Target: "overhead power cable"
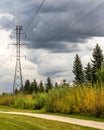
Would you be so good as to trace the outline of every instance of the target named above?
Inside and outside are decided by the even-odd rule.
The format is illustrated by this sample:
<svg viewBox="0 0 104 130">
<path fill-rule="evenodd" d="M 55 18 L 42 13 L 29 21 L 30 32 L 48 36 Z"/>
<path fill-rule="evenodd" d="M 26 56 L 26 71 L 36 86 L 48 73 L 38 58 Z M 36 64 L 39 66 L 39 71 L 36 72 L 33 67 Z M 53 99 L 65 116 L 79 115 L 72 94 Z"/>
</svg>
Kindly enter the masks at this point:
<svg viewBox="0 0 104 130">
<path fill-rule="evenodd" d="M 2 69 L 7 62 L 10 56 L 13 52 L 15 49 L 14 47 L 9 54 L 0 65 L 0 69 L 1 67 Z"/>
<path fill-rule="evenodd" d="M 91 34 L 91 33 L 96 31 L 96 30 L 104 25 L 104 20 L 103 22 L 99 24 L 95 27 L 89 30 L 88 32 L 84 33 L 84 35 L 88 35 Z"/>
<path fill-rule="evenodd" d="M 26 28 L 25 27 L 25 31 L 26 33 L 29 28 L 31 24 L 36 17 L 41 8 L 45 1 L 46 0 L 42 0 L 42 1 L 40 5 L 37 9 L 31 20 L 29 22 Z"/>
<path fill-rule="evenodd" d="M 52 16 L 48 21 L 44 23 L 42 27 L 40 27 L 40 29 L 43 28 L 48 27 L 46 26 L 53 22 L 55 18 L 58 18 L 56 17 L 60 15 L 58 14 L 56 14 Z M 70 2 L 72 2 L 72 0 L 69 1 L 65 4 L 61 10 L 62 11 L 69 6 Z"/>
<path fill-rule="evenodd" d="M 56 17 L 57 19 L 57 15 L 60 16 L 58 15 L 60 14 L 56 14 L 50 18 L 47 22 L 42 25 L 44 26 L 39 27 L 39 29 L 43 29 L 48 26 L 51 22 L 53 22 Z M 87 16 L 97 8 L 101 6 L 104 2 L 101 3 L 94 8 L 90 10 L 84 15 L 77 20 L 76 22 L 70 24 L 73 25 L 71 24 L 76 24 L 76 23 L 81 21 L 78 21 L 82 19 L 86 16 Z M 65 6 L 60 10 L 63 10 L 68 7 L 66 6 L 69 6 L 69 3 L 73 1 L 68 1 L 67 5 L 66 3 Z M 96 0 L 91 1 L 93 0 L 89 0 L 88 4 L 89 5 L 87 6 L 92 5 L 96 2 L 93 2 Z M 74 21 L 74 18 L 71 20 Z"/>
<path fill-rule="evenodd" d="M 79 23 L 84 20 L 85 20 L 86 16 L 87 17 L 96 10 L 96 9 L 101 7 L 102 5 L 103 3 L 104 5 L 104 0 L 103 2 L 97 5 L 97 6 L 90 10 L 84 15 L 70 25 L 74 25 Z"/>
<path fill-rule="evenodd" d="M 79 23 L 79 22 L 84 20 L 85 17 L 89 17 L 87 16 L 90 15 L 92 13 L 98 8 L 102 6 L 103 3 L 104 5 L 104 1 L 98 5 L 94 8 L 90 10 L 84 15 L 81 17 L 75 22 L 69 25 L 74 25 Z M 91 30 L 86 33 L 84 33 L 84 34 L 88 34 L 88 33 L 92 32 L 103 25 L 104 24 L 104 20 L 102 23 L 91 29 L 89 29 Z M 51 20 L 55 20 L 53 18 L 57 17 L 55 16 L 51 18 L 48 22 L 44 24 L 45 25 L 39 28 L 43 28 L 51 22 L 53 21 Z M 73 36 L 75 36 L 74 34 Z M 91 1 L 90 2 L 91 4 Z M 83 33 L 82 35 L 83 36 Z"/>
</svg>

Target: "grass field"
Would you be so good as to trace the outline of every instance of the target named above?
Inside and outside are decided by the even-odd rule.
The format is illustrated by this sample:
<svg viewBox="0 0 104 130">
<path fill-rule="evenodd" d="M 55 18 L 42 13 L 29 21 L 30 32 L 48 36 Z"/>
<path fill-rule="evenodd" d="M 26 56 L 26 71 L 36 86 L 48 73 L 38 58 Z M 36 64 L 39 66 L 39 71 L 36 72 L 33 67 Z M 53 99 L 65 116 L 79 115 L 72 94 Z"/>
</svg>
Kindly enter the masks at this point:
<svg viewBox="0 0 104 130">
<path fill-rule="evenodd" d="M 0 114 L 0 130 L 98 130 L 96 129 L 84 127 L 79 126 L 66 123 L 59 122 L 55 121 L 46 120 L 32 117 L 25 116 L 15 115 L 4 114 Z"/>
</svg>

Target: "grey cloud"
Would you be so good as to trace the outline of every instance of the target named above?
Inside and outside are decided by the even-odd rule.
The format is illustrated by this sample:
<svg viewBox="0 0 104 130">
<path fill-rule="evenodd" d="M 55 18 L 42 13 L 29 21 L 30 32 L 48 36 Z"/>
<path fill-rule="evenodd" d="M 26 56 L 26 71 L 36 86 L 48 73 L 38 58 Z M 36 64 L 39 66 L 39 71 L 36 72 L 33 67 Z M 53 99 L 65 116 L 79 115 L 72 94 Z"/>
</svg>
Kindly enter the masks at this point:
<svg viewBox="0 0 104 130">
<path fill-rule="evenodd" d="M 41 74 L 47 77 L 49 76 L 50 77 L 55 77 L 55 76 L 60 74 L 61 73 L 65 71 L 63 70 L 64 71 L 60 70 L 55 70 L 51 71 L 52 70 L 48 71 L 47 73 L 47 71 Z"/>
<path fill-rule="evenodd" d="M 104 34 L 103 27 L 98 26 L 101 24 L 103 25 L 104 4 L 102 0 L 100 0 L 96 2 L 90 1 L 90 2 L 86 0 L 85 1 L 79 0 L 72 0 L 74 1 L 69 0 L 65 0 L 65 1 L 60 0 L 54 1 L 56 0 L 49 0 L 51 1 L 46 0 L 44 4 L 38 14 L 36 18 L 32 23 L 29 28 L 27 32 L 27 38 L 26 40 L 30 43 L 30 47 L 32 47 L 38 49 L 44 49 L 48 50 L 52 52 L 56 52 L 57 50 L 57 53 L 62 52 L 72 52 L 73 47 L 72 48 L 72 49 L 68 48 L 66 44 L 63 43 L 67 42 L 69 45 L 71 41 L 74 44 L 81 43 L 85 43 L 87 39 L 89 39 L 92 37 L 97 36 L 101 37 L 104 36 Z M 36 0 L 37 1 L 29 0 L 31 1 L 25 0 L 17 0 L 19 1 L 13 0 L 14 1 L 7 0 L 5 0 L 0 2 L 1 5 L 0 12 L 5 11 L 6 13 L 6 11 L 12 14 L 15 18 L 16 23 L 25 25 L 24 26 L 25 29 L 28 22 L 29 22 L 36 10 L 39 6 L 41 2 L 42 1 Z M 10 27 L 11 23 L 13 26 L 13 22 L 3 19 L 1 22 L 2 27 L 6 26 Z M 8 4 L 8 6 L 5 10 L 5 8 L 3 8 Z M 75 50 L 77 49 L 73 50 L 73 51 L 77 51 Z M 90 13 L 87 12 L 91 11 L 90 12 Z M 66 49 L 61 49 L 64 48 Z"/>
<path fill-rule="evenodd" d="M 5 16 L 4 16 L 0 18 L 0 24 L 2 28 L 3 29 L 7 29 L 8 30 L 12 28 L 13 30 L 13 28 L 15 24 L 14 25 L 14 20 L 12 18 L 12 20 Z"/>
<path fill-rule="evenodd" d="M 66 71 L 66 67 L 68 64 L 72 70 L 72 65 L 74 54 L 79 51 L 79 54 L 87 54 L 86 52 L 80 53 L 82 52 L 81 47 L 78 46 L 79 43 L 84 44 L 86 43 L 88 39 L 90 39 L 95 36 L 99 37 L 103 37 L 104 35 L 104 21 L 103 17 L 104 11 L 104 1 L 102 0 L 88 0 L 46 0 L 44 4 L 35 19 L 33 20 L 26 33 L 27 37 L 26 39 L 23 39 L 25 42 L 30 44 L 30 48 L 33 49 L 33 53 L 32 51 L 29 56 L 29 60 L 37 65 L 37 73 L 43 76 L 51 76 L 59 78 L 63 77 L 68 78 L 72 77 L 72 74 L 70 69 L 70 74 Z M 5 16 L 0 18 L 0 24 L 2 27 L 2 29 L 9 29 L 13 30 L 15 27 L 14 23 L 19 24 L 24 26 L 24 30 L 25 30 L 28 24 L 35 13 L 35 12 L 39 6 L 42 0 L 1 0 L 0 3 L 0 13 L 8 13 L 13 16 L 14 16 L 14 19 L 12 20 Z M 85 47 L 87 52 L 92 50 L 92 48 Z M 65 59 L 63 56 L 66 52 L 69 56 Z M 36 51 L 40 51 L 39 53 L 35 53 Z M 62 61 L 60 64 L 60 60 Z M 56 59 L 55 58 L 56 55 Z"/>
<path fill-rule="evenodd" d="M 64 48 L 66 47 L 65 44 L 60 43 L 63 42 L 73 42 L 74 44 L 78 42 L 82 43 L 86 42 L 87 39 L 93 36 L 103 36 L 104 32 L 103 29 L 100 29 L 96 30 L 96 27 L 102 22 L 98 19 L 102 19 L 102 15 L 98 15 L 101 14 L 102 9 L 104 5 L 100 5 L 101 8 L 96 11 L 97 10 L 92 11 L 92 13 L 90 14 L 79 22 L 81 15 L 81 17 L 85 15 L 86 14 L 83 10 L 82 13 L 79 9 L 79 13 L 77 12 L 79 14 L 79 17 L 77 17 L 78 15 L 76 15 L 72 21 L 70 19 L 70 7 L 69 9 L 66 13 L 62 13 L 57 16 L 59 18 L 57 18 L 51 22 L 50 23 L 50 24 L 44 27 L 44 23 L 41 24 L 41 28 L 40 25 L 39 27 L 40 23 L 37 22 L 37 20 L 36 21 L 36 27 L 35 24 L 35 23 L 33 23 L 31 28 L 35 28 L 35 31 L 31 31 L 31 33 L 29 29 L 28 39 L 30 42 L 30 46 L 32 43 L 32 47 L 37 48 L 43 48 L 49 50 L 51 49 L 54 53 L 55 51 L 60 49 L 58 52 L 61 52 L 60 45 L 61 46 L 64 46 Z M 42 17 L 38 16 L 38 20 L 42 21 L 43 17 L 46 17 L 41 15 L 41 16 Z M 56 42 L 56 48 L 58 47 L 60 48 L 55 50 L 54 43 L 55 40 Z M 74 15 L 73 12 L 71 15 Z M 49 44 L 52 43 L 53 45 Z M 48 18 L 48 13 L 47 16 Z M 70 53 L 70 48 L 69 51 Z M 69 22 L 71 21 L 71 23 Z M 73 24 L 72 22 L 73 20 Z M 100 34 L 99 32 L 100 30 Z M 50 13 L 49 14 L 50 16 Z M 66 51 L 67 53 L 67 50 Z"/>
<path fill-rule="evenodd" d="M 42 48 L 46 50 L 48 50 L 53 53 L 67 53 L 71 52 L 80 51 L 79 47 L 75 44 L 61 42 L 60 40 L 60 42 L 56 41 L 50 41 L 52 42 L 43 43 L 45 42 L 40 43 L 40 42 L 36 44 L 32 44 L 32 46 L 30 45 L 32 48 L 38 49 Z"/>
</svg>

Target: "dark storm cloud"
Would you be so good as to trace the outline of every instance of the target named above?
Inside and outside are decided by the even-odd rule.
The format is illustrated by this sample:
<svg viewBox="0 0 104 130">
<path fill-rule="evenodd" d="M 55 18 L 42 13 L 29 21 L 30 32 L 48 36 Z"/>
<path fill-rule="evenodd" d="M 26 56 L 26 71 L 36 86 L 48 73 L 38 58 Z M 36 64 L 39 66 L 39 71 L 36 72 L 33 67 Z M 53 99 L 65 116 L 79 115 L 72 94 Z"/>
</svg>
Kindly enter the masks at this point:
<svg viewBox="0 0 104 130">
<path fill-rule="evenodd" d="M 59 11 L 59 12 L 56 10 L 52 8 L 52 10 L 50 9 L 52 11 L 47 10 L 47 14 L 41 11 L 39 15 L 37 16 L 37 20 L 35 20 L 31 26 L 31 32 L 29 29 L 28 40 L 33 44 L 29 44 L 34 48 L 43 48 L 49 50 L 51 50 L 51 52 L 63 52 L 63 49 L 60 48 L 64 48 L 64 52 L 71 52 L 71 50 L 76 51 L 76 48 L 68 48 L 66 44 L 66 42 L 70 44 L 70 42 L 74 44 L 77 43 L 85 43 L 87 39 L 88 39 L 94 36 L 103 36 L 104 34 L 103 28 L 100 28 L 100 26 L 104 21 L 102 16 L 104 12 L 103 7 L 104 9 L 104 3 L 100 4 L 101 3 L 92 4 L 92 6 L 88 3 L 84 1 L 84 3 L 80 1 L 76 1 L 77 8 L 76 9 L 74 3 L 70 5 L 66 6 L 68 8 L 63 8 L 67 2 L 68 1 L 64 2 L 64 5 L 60 5 L 61 3 L 58 1 L 60 3 L 59 6 L 61 6 L 62 11 L 61 9 L 56 6 Z M 87 12 L 91 9 L 90 13 Z M 50 18 L 50 14 L 52 18 L 53 16 L 53 19 Z M 47 20 L 49 17 L 50 21 Z M 89 7 L 88 9 L 88 5 L 90 5 Z M 84 6 L 85 8 L 82 7 Z M 32 30 L 33 27 L 33 32 Z M 51 11 L 51 15 L 50 13 Z"/>
<path fill-rule="evenodd" d="M 63 70 L 64 71 L 60 70 L 52 70 L 54 71 L 50 71 L 46 72 L 48 71 L 42 73 L 42 75 L 45 75 L 46 77 L 51 76 L 52 77 L 53 75 L 53 77 L 65 71 Z"/>
<path fill-rule="evenodd" d="M 92 37 L 97 36 L 101 37 L 104 36 L 104 30 L 103 25 L 104 21 L 103 17 L 104 11 L 104 4 L 103 0 L 95 1 L 89 0 L 63 0 L 46 0 L 44 4 L 38 14 L 36 18 L 32 22 L 29 27 L 26 33 L 27 33 L 27 37 L 26 42 L 27 40 L 30 44 L 31 49 L 32 48 L 41 49 L 45 49 L 55 53 L 64 52 L 71 52 L 76 51 L 76 44 L 79 43 L 85 43 L 87 39 L 89 39 Z M 15 18 L 16 24 L 23 24 L 25 29 L 28 24 L 31 20 L 32 17 L 39 6 L 41 2 L 41 0 L 24 0 L 17 0 L 19 1 L 13 0 L 2 0 L 4 1 L 0 1 L 0 12 L 8 12 L 14 16 Z M 13 26 L 13 22 L 6 20 L 6 18 L 2 18 L 0 21 L 1 26 L 3 27 L 7 26 L 10 27 L 11 23 Z M 73 42 L 73 46 L 68 47 L 69 44 Z M 79 50 L 78 46 L 77 50 Z"/>
<path fill-rule="evenodd" d="M 34 44 L 34 43 L 30 46 L 33 48 L 38 49 L 42 48 L 43 49 L 48 50 L 53 53 L 66 53 L 71 52 L 80 51 L 79 47 L 75 44 L 64 43 L 60 41 L 61 42 L 55 41 L 50 41 L 52 42 L 48 41 L 50 42 L 46 41 L 48 42 L 44 44 L 44 42 L 40 43 L 42 42 L 37 42 L 37 44 Z"/>
</svg>

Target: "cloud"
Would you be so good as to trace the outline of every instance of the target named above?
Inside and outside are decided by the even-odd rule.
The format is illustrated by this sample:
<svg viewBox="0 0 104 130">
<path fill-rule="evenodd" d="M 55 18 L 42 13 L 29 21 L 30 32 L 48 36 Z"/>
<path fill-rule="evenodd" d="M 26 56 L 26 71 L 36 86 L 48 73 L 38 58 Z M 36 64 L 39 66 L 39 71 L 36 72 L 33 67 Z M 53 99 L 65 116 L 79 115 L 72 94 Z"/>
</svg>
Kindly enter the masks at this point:
<svg viewBox="0 0 104 130">
<path fill-rule="evenodd" d="M 73 76 L 72 71 L 73 61 L 76 54 L 79 54 L 84 65 L 85 66 L 90 59 L 93 49 L 97 42 L 93 41 L 96 40 L 102 43 L 100 45 L 104 48 L 102 39 L 104 35 L 104 21 L 103 17 L 104 11 L 104 1 L 102 0 L 97 1 L 79 0 L 51 0 L 46 0 L 41 9 L 35 18 L 30 25 L 26 33 L 26 39 L 23 39 L 25 43 L 29 43 L 30 47 L 30 51 L 23 48 L 23 53 L 25 52 L 27 56 L 26 66 L 22 59 L 23 69 L 23 74 L 24 80 L 29 79 L 36 79 L 45 80 L 49 75 L 54 81 L 65 79 L 69 81 L 73 81 Z M 15 27 L 17 25 L 23 25 L 24 31 L 35 13 L 41 2 L 41 0 L 10 0 L 4 0 L 0 2 L 0 33 L 1 37 L 0 46 L 4 45 L 6 46 L 9 41 L 7 37 L 5 38 L 1 31 L 4 30 L 5 34 L 9 34 Z M 14 60 L 13 63 L 8 69 L 8 65 L 5 66 L 5 70 L 3 69 L 0 74 L 4 79 L 8 79 L 8 76 L 11 75 L 9 78 L 8 83 L 12 81 L 13 72 L 13 64 L 15 67 Z M 2 86 L 4 84 L 2 80 L 1 82 Z M 0 48 L 4 53 L 4 49 Z M 9 51 L 5 51 L 6 54 Z M 7 74 L 4 73 L 6 70 Z M 7 88 L 4 89 L 7 90 Z"/>
<path fill-rule="evenodd" d="M 87 39 L 89 39 L 92 37 L 97 36 L 102 37 L 104 34 L 103 24 L 104 22 L 103 17 L 104 9 L 103 11 L 104 5 L 104 1 L 100 0 L 94 3 L 86 0 L 85 1 L 79 0 L 69 1 L 71 0 L 65 0 L 64 2 L 61 0 L 49 0 L 51 1 L 46 0 L 40 11 L 35 19 L 31 24 L 27 32 L 27 37 L 26 42 L 27 40 L 30 44 L 31 49 L 32 48 L 41 49 L 45 49 L 50 51 L 53 52 L 61 53 L 66 52 L 73 52 L 70 50 L 77 51 L 75 50 L 77 49 L 73 50 L 73 44 L 72 48 L 68 48 L 68 44 L 72 43 L 74 44 L 81 43 L 85 43 Z M 11 28 L 10 24 L 13 27 L 14 20 L 15 20 L 16 24 L 23 24 L 25 29 L 26 27 L 34 14 L 36 10 L 39 6 L 41 2 L 42 1 L 35 0 L 37 1 L 29 0 L 31 1 L 26 0 L 25 3 L 23 0 L 13 1 L 5 0 L 1 2 L 1 7 L 0 11 L 5 13 L 9 12 L 14 18 L 15 19 L 13 20 L 8 20 L 8 18 L 7 17 L 3 17 L 0 21 L 2 27 L 4 28 L 5 26 Z M 4 9 L 4 8 L 8 3 L 8 7 Z M 102 27 L 99 26 L 102 24 Z M 65 48 L 64 50 L 61 48 Z"/>
<path fill-rule="evenodd" d="M 100 2 L 91 7 L 89 3 L 86 0 L 85 2 L 79 1 L 75 1 L 70 4 L 68 6 L 67 3 L 71 1 L 64 1 L 64 5 L 62 1 L 60 2 L 58 1 L 57 0 L 55 8 L 53 7 L 51 11 L 51 7 L 49 12 L 48 8 L 44 13 L 44 8 L 49 6 L 47 1 L 47 6 L 43 7 L 35 20 L 31 25 L 30 28 L 27 33 L 27 41 L 29 41 L 32 48 L 43 49 L 49 50 L 52 52 L 62 52 L 63 54 L 63 49 L 59 49 L 61 48 L 65 48 L 64 50 L 67 52 L 73 52 L 70 50 L 77 51 L 75 50 L 77 49 L 73 50 L 73 45 L 72 48 L 68 48 L 67 45 L 71 43 L 76 44 L 80 42 L 81 43 L 85 43 L 87 39 L 90 39 L 91 37 L 98 36 L 102 37 L 104 34 L 103 28 L 98 27 L 100 26 L 103 21 L 102 13 L 103 15 L 104 11 L 103 13 L 104 2 L 102 5 Z M 65 3 L 67 6 L 67 9 L 62 7 L 65 7 Z M 56 8 L 57 8 L 57 10 L 55 9 Z M 90 14 L 89 12 L 90 9 Z M 84 9 L 83 7 L 84 5 Z M 89 5 L 89 9 L 88 7 Z M 50 18 L 50 22 L 49 20 Z M 102 18 L 102 22 L 101 21 Z"/>
<path fill-rule="evenodd" d="M 13 28 L 14 22 L 13 20 L 9 19 L 6 17 L 2 17 L 0 20 L 0 24 L 2 29 L 12 30 L 10 29 Z"/>
</svg>

